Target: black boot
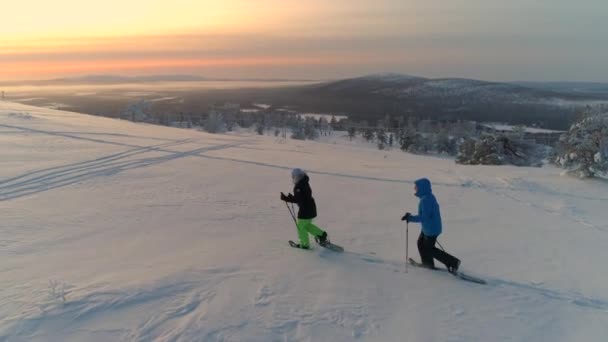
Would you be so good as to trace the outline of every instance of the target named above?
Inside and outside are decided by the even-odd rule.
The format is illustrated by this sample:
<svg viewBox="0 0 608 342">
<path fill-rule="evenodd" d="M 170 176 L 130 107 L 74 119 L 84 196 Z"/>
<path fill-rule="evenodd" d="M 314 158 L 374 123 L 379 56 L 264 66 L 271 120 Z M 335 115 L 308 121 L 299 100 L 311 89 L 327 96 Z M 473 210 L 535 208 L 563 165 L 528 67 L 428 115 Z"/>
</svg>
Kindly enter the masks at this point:
<svg viewBox="0 0 608 342">
<path fill-rule="evenodd" d="M 330 241 L 328 241 L 328 234 L 325 232 L 323 232 L 323 234 L 317 237 L 315 237 L 316 242 L 321 245 L 323 245 Z"/>
<path fill-rule="evenodd" d="M 455 264 L 453 266 L 449 267 L 448 266 L 448 271 L 453 274 L 457 274 L 461 261 L 459 259 L 455 259 L 457 260 Z"/>
<path fill-rule="evenodd" d="M 432 269 L 430 270 L 435 270 L 437 269 L 434 265 L 433 263 L 421 263 L 421 266 L 425 268 Z"/>
</svg>

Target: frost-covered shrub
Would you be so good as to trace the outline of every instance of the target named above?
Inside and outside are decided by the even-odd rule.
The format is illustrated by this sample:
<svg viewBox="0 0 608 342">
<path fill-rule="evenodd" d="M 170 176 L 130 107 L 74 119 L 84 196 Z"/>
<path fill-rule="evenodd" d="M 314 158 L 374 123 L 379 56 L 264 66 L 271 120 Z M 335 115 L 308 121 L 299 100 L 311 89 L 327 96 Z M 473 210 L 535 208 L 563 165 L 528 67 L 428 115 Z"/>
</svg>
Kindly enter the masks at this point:
<svg viewBox="0 0 608 342">
<path fill-rule="evenodd" d="M 608 112 L 595 112 L 587 112 L 582 119 L 572 125 L 568 132 L 562 135 L 558 144 L 556 156 L 554 161 L 558 165 L 568 170 L 568 173 L 576 175 L 582 178 L 598 176 L 605 176 L 608 172 Z"/>
<path fill-rule="evenodd" d="M 528 166 L 541 166 L 542 152 L 537 145 L 520 141 L 515 141 L 504 135 L 494 135 L 488 134 L 482 136 L 477 139 L 472 138 L 464 139 L 461 142 L 456 160 L 457 163 L 468 165 L 505 165 Z"/>
<path fill-rule="evenodd" d="M 222 114 L 218 112 L 211 112 L 208 117 L 206 121 L 204 126 L 204 130 L 209 133 L 220 133 L 225 132 L 226 129 Z"/>
<path fill-rule="evenodd" d="M 121 115 L 122 118 L 135 122 L 139 122 L 146 121 L 149 117 L 149 112 L 151 107 L 151 103 L 143 99 L 135 103 L 130 104 L 127 108 Z"/>
</svg>

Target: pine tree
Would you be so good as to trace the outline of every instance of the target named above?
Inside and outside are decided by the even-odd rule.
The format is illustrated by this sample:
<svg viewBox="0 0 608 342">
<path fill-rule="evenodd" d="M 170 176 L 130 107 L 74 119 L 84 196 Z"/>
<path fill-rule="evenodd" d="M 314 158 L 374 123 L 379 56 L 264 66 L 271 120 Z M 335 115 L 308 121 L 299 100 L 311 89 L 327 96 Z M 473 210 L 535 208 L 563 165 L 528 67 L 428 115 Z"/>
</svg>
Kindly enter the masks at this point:
<svg viewBox="0 0 608 342">
<path fill-rule="evenodd" d="M 312 118 L 307 118 L 305 122 L 304 129 L 305 137 L 308 139 L 312 140 L 316 139 L 319 135 L 318 126 L 317 121 Z"/>
<path fill-rule="evenodd" d="M 384 129 L 379 129 L 376 134 L 377 145 L 379 150 L 384 150 L 386 144 L 386 140 L 387 138 Z"/>
<path fill-rule="evenodd" d="M 439 153 L 445 153 L 449 155 L 455 155 L 457 151 L 457 147 L 454 139 L 449 136 L 447 128 L 443 128 L 435 137 L 434 149 Z"/>
<path fill-rule="evenodd" d="M 264 135 L 265 127 L 266 126 L 262 123 L 257 123 L 256 127 L 256 131 L 258 135 Z"/>
<path fill-rule="evenodd" d="M 337 127 L 338 122 L 335 116 L 336 115 L 332 115 L 330 122 L 331 127 L 334 131 L 335 130 L 339 127 Z"/>
<path fill-rule="evenodd" d="M 363 133 L 363 136 L 366 141 L 372 141 L 374 138 L 374 133 L 372 129 L 368 128 L 366 128 Z"/>
<path fill-rule="evenodd" d="M 204 130 L 209 133 L 220 133 L 225 131 L 225 125 L 223 120 L 223 116 L 220 112 L 212 111 L 209 115 L 206 121 L 204 126 Z"/>
<path fill-rule="evenodd" d="M 352 140 L 356 135 L 356 128 L 353 126 L 352 126 L 348 128 L 348 132 L 349 140 L 352 141 Z"/>
<path fill-rule="evenodd" d="M 146 121 L 149 115 L 148 113 L 150 109 L 152 104 L 144 99 L 142 99 L 135 103 L 129 105 L 126 110 L 122 113 L 122 117 L 132 121 L 137 122 Z"/>
<path fill-rule="evenodd" d="M 578 122 L 574 123 L 566 134 L 561 137 L 557 148 L 558 154 L 555 162 L 559 165 L 582 178 L 597 176 L 605 176 L 608 172 L 608 111 L 604 111 L 601 109 L 588 109 Z"/>
<path fill-rule="evenodd" d="M 411 146 L 415 145 L 416 140 L 416 136 L 414 130 L 405 129 L 401 131 L 400 140 L 399 142 L 401 150 L 406 151 L 410 151 Z"/>
</svg>

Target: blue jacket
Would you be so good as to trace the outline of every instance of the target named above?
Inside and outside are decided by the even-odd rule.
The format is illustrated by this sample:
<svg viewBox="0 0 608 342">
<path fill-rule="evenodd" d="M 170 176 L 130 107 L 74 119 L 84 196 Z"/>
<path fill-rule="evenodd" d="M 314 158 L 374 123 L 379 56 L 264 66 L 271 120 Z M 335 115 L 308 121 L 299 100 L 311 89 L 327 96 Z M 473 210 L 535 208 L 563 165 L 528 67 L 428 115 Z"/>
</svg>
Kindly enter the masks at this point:
<svg viewBox="0 0 608 342">
<path fill-rule="evenodd" d="M 411 222 L 420 222 L 422 226 L 422 231 L 424 235 L 433 237 L 441 235 L 442 229 L 442 225 L 439 205 L 435 197 L 432 193 L 431 187 L 431 183 L 427 178 L 422 178 L 415 181 L 418 190 L 415 195 L 420 198 L 418 210 L 418 215 L 411 216 L 409 220 Z"/>
</svg>

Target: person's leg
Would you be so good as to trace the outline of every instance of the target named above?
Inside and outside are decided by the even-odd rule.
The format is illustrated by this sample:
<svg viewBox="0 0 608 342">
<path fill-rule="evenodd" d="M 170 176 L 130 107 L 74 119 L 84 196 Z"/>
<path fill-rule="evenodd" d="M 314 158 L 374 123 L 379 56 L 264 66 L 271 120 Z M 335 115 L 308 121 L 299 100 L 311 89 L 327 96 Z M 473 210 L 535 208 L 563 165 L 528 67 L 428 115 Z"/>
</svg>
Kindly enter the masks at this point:
<svg viewBox="0 0 608 342">
<path fill-rule="evenodd" d="M 309 224 L 306 227 L 307 231 L 311 234 L 316 237 L 323 235 L 324 231 L 312 223 L 312 220 L 309 220 Z"/>
<path fill-rule="evenodd" d="M 444 251 L 435 247 L 433 247 L 433 257 L 445 265 L 448 270 L 452 268 L 458 268 L 460 260 L 455 257 Z"/>
<path fill-rule="evenodd" d="M 432 249 L 434 245 L 434 240 L 426 236 L 421 232 L 417 242 L 419 252 L 422 264 L 430 267 L 434 267 L 434 264 L 432 254 Z"/>
<path fill-rule="evenodd" d="M 300 246 L 304 248 L 308 248 L 310 246 L 307 227 L 310 223 L 311 220 L 302 219 L 298 219 L 297 224 L 298 235 L 299 237 L 300 242 Z"/>
<path fill-rule="evenodd" d="M 425 264 L 430 267 L 434 268 L 434 261 L 433 254 L 434 246 L 436 241 L 436 237 L 432 237 L 428 236 L 425 235 L 423 244 L 425 252 L 425 257 L 426 259 Z"/>
<path fill-rule="evenodd" d="M 422 232 L 421 232 L 417 240 L 417 246 L 419 253 L 421 261 L 422 263 L 424 259 L 423 254 L 424 256 L 424 248 L 423 244 L 424 240 L 424 236 L 423 236 Z"/>
</svg>

